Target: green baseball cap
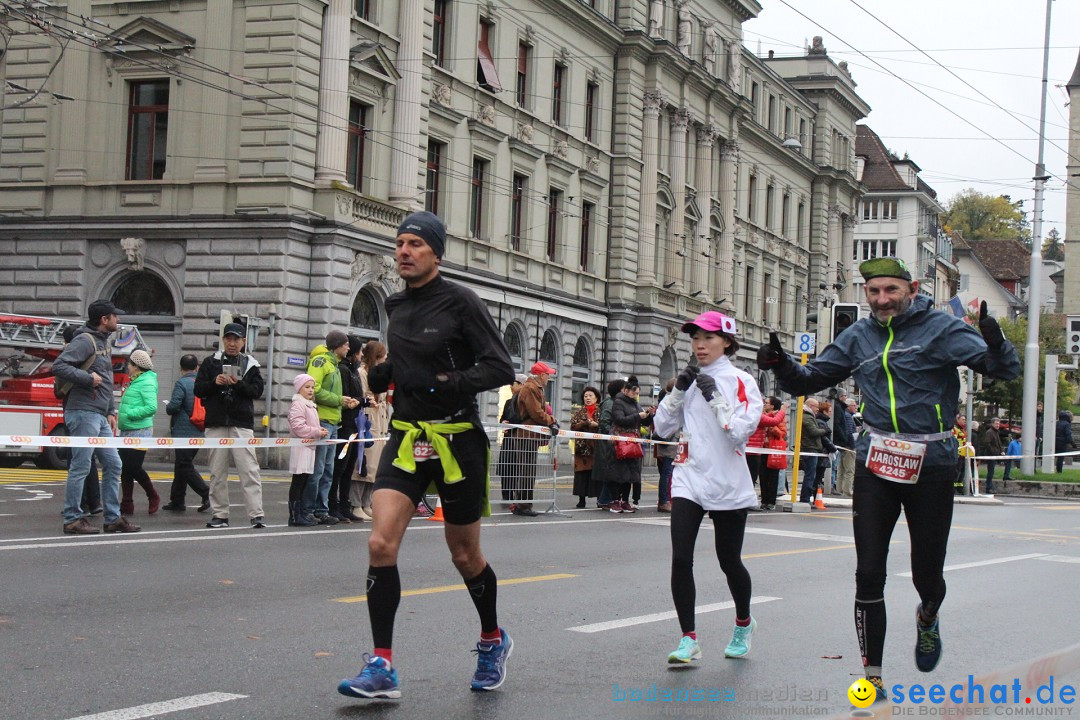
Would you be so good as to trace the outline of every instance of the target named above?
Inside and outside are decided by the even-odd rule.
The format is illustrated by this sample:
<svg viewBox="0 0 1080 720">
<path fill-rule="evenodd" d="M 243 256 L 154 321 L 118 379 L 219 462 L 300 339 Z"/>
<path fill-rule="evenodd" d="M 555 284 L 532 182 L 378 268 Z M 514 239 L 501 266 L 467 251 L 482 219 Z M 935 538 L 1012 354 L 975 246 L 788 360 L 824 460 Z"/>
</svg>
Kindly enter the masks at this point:
<svg viewBox="0 0 1080 720">
<path fill-rule="evenodd" d="M 903 260 L 895 257 L 882 257 L 867 260 L 860 264 L 859 270 L 864 280 L 868 280 L 879 277 L 892 277 L 902 279 L 910 282 L 912 278 L 911 274 Z"/>
</svg>

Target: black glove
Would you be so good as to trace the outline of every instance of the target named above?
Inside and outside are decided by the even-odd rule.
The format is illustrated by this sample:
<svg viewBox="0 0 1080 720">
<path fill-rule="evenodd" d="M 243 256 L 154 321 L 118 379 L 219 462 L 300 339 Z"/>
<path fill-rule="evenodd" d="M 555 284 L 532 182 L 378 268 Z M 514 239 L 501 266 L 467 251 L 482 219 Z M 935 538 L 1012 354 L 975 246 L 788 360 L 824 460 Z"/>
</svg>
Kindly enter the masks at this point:
<svg viewBox="0 0 1080 720">
<path fill-rule="evenodd" d="M 386 392 L 393 378 L 392 365 L 388 362 L 384 362 L 371 368 L 368 372 L 368 378 L 369 390 L 374 393 L 379 394 Z"/>
<path fill-rule="evenodd" d="M 716 384 L 714 379 L 706 374 L 699 374 L 696 379 L 696 383 L 699 390 L 706 401 L 711 401 L 716 390 Z"/>
<path fill-rule="evenodd" d="M 560 429 L 560 426 L 558 422 L 553 422 L 548 426 L 551 434 L 552 438 L 556 437 L 559 433 Z"/>
<path fill-rule="evenodd" d="M 769 344 L 760 346 L 757 352 L 757 364 L 760 369 L 769 369 L 778 370 L 790 360 L 782 347 L 778 336 L 776 332 L 771 332 Z"/>
<path fill-rule="evenodd" d="M 699 372 L 699 367 L 695 365 L 687 365 L 678 375 L 676 379 L 675 388 L 684 392 L 688 390 L 691 385 L 698 376 Z"/>
<path fill-rule="evenodd" d="M 1006 339 L 997 321 L 988 314 L 986 301 L 981 301 L 978 321 L 979 329 L 984 340 L 991 351 L 999 351 L 1005 343 Z"/>
</svg>

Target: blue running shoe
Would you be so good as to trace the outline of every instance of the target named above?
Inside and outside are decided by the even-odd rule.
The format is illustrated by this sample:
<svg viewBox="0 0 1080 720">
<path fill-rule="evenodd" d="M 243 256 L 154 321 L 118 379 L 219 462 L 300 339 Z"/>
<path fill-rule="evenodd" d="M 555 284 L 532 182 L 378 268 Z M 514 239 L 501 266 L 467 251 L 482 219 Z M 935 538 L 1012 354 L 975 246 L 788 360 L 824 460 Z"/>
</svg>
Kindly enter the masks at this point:
<svg viewBox="0 0 1080 720">
<path fill-rule="evenodd" d="M 401 697 L 401 693 L 397 673 L 384 658 L 364 654 L 365 667 L 356 677 L 349 679 L 343 679 L 338 686 L 338 692 L 347 696 L 361 698 L 382 698 L 397 699 Z"/>
<path fill-rule="evenodd" d="M 915 661 L 918 669 L 922 672 L 928 672 L 933 671 L 940 659 L 942 652 L 942 645 L 939 627 L 939 619 L 936 615 L 929 625 L 923 623 L 921 619 L 921 603 L 917 609 L 916 619 L 917 625 L 917 642 L 915 648 Z"/>
<path fill-rule="evenodd" d="M 702 655 L 699 643 L 694 639 L 688 636 L 683 636 L 676 650 L 668 655 L 668 664 L 687 664 L 701 659 Z"/>
<path fill-rule="evenodd" d="M 504 629 L 500 628 L 501 640 L 500 645 L 490 645 L 483 643 L 477 643 L 476 650 L 477 656 L 477 668 L 471 682 L 471 689 L 478 691 L 494 690 L 502 685 L 506 676 L 506 663 L 513 649 L 513 641 Z"/>
<path fill-rule="evenodd" d="M 755 619 L 751 616 L 751 623 L 747 626 L 735 626 L 731 642 L 726 647 L 724 652 L 726 658 L 738 658 L 745 657 L 748 653 L 751 647 L 751 638 L 757 624 Z"/>
</svg>

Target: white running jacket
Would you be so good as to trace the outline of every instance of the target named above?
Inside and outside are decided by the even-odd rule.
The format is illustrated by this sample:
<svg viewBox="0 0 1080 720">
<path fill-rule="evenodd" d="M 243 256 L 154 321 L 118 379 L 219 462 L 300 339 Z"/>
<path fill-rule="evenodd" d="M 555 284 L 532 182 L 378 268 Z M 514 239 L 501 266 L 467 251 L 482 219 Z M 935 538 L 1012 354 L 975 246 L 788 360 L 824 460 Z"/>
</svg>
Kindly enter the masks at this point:
<svg viewBox="0 0 1080 720">
<path fill-rule="evenodd" d="M 671 497 L 682 497 L 699 505 L 706 511 L 740 509 L 756 506 L 758 502 L 746 461 L 746 442 L 757 426 L 763 409 L 763 402 L 755 380 L 751 375 L 735 367 L 726 355 L 699 370 L 715 380 L 717 388 L 712 401 L 706 401 L 695 382 L 685 393 L 674 388 L 658 406 L 654 420 L 655 433 L 666 438 L 676 436 L 680 430 L 689 435 L 689 454 L 685 463 L 674 465 Z"/>
</svg>

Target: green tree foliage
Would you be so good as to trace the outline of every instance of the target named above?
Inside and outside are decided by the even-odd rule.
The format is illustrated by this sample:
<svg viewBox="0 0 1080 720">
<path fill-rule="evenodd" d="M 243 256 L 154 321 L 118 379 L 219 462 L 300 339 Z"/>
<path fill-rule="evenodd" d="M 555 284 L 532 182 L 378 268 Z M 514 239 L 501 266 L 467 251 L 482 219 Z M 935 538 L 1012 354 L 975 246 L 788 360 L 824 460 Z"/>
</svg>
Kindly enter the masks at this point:
<svg viewBox="0 0 1080 720">
<path fill-rule="evenodd" d="M 1022 200 L 1014 202 L 1008 195 L 995 196 L 981 193 L 973 189 L 968 189 L 960 193 L 949 202 L 943 220 L 947 231 L 959 231 L 965 239 L 973 240 L 988 239 L 1017 239 L 1030 247 L 1031 235 Z"/>
<path fill-rule="evenodd" d="M 1064 245 L 1061 241 L 1060 234 L 1056 227 L 1049 231 L 1043 241 L 1042 248 L 1043 259 L 1046 260 L 1064 262 L 1065 258 L 1065 253 Z"/>
<path fill-rule="evenodd" d="M 987 417 L 994 415 L 1019 423 L 1022 413 L 1023 387 L 1023 371 L 1016 379 L 1009 381 L 984 382 L 984 388 L 975 395 L 976 402 L 987 404 Z M 1039 338 L 1039 365 L 1038 398 L 1042 399 L 1045 369 L 1045 357 L 1046 353 L 1062 355 L 1065 349 L 1064 315 L 1045 314 L 1040 317 Z M 1023 364 L 1027 332 L 1027 319 L 1022 317 L 1015 321 L 999 319 L 1003 332 L 1016 349 Z M 1071 407 L 1076 389 L 1063 372 L 1059 371 L 1057 409 L 1067 409 Z"/>
</svg>

